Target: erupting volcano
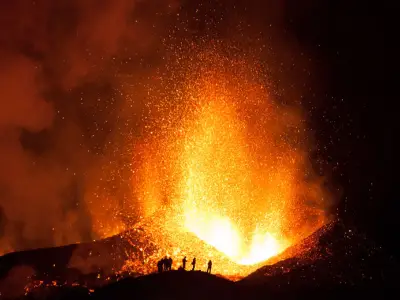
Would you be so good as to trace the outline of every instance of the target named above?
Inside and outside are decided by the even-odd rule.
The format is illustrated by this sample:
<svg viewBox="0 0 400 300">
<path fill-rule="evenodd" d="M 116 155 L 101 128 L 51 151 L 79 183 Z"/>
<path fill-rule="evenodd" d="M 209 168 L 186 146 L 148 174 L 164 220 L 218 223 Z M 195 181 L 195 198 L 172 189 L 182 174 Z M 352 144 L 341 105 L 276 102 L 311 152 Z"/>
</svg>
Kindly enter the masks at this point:
<svg viewBox="0 0 400 300">
<path fill-rule="evenodd" d="M 140 227 L 144 230 L 148 244 L 155 245 L 155 251 L 141 248 L 145 259 L 139 261 L 133 257 L 126 266 L 146 272 L 154 271 L 156 260 L 165 255 L 172 255 L 175 259 L 175 266 L 179 267 L 182 256 L 197 257 L 203 269 L 209 258 L 213 258 L 216 272 L 226 275 L 245 275 L 254 270 L 262 263 L 304 238 L 327 222 L 324 210 L 327 203 L 327 195 L 314 173 L 308 160 L 310 144 L 305 123 L 298 107 L 285 106 L 274 101 L 274 94 L 261 65 L 243 55 L 221 54 L 215 46 L 212 50 L 193 52 L 188 57 L 179 53 L 178 63 L 169 67 L 167 72 L 160 74 L 160 86 L 150 89 L 147 105 L 150 114 L 144 123 L 143 138 L 134 143 L 132 170 L 134 198 L 140 203 L 142 215 L 140 222 L 133 225 L 134 230 Z M 118 214 L 128 214 L 133 205 L 127 201 L 123 212 Z M 134 246 L 136 235 L 130 239 Z"/>
<path fill-rule="evenodd" d="M 354 288 L 372 289 L 397 285 L 399 267 L 395 242 L 396 212 L 392 195 L 392 126 L 383 95 L 384 35 L 374 7 L 334 1 L 255 1 L 233 0 L 202 1 L 90 0 L 0 1 L 0 248 L 0 299 L 13 299 L 107 299 L 240 299 L 342 298 Z"/>
</svg>

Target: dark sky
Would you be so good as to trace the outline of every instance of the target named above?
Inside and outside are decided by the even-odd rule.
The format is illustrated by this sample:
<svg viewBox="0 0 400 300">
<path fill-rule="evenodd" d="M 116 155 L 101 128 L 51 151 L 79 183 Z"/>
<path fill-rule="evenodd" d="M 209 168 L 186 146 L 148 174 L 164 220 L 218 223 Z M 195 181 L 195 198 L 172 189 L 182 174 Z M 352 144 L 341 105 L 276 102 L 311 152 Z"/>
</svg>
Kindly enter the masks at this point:
<svg viewBox="0 0 400 300">
<path fill-rule="evenodd" d="M 302 15 L 300 1 L 291 1 L 294 22 L 290 21 L 291 16 L 287 16 L 287 24 L 289 29 L 303 45 L 315 53 L 318 61 L 330 76 L 329 84 L 323 102 L 312 118 L 315 126 L 319 143 L 327 146 L 321 148 L 323 156 L 330 161 L 340 163 L 334 171 L 334 179 L 342 185 L 344 191 L 343 198 L 339 206 L 340 215 L 346 220 L 362 226 L 381 243 L 395 247 L 396 241 L 394 237 L 398 235 L 399 221 L 398 215 L 399 209 L 398 201 L 392 192 L 395 178 L 393 145 L 394 131 L 394 120 L 385 82 L 385 59 L 387 60 L 382 20 L 376 5 L 358 1 L 309 1 L 311 9 Z"/>
<path fill-rule="evenodd" d="M 338 208 L 338 215 L 346 221 L 364 229 L 375 239 L 389 248 L 394 247 L 399 226 L 398 203 L 391 193 L 394 182 L 393 143 L 394 120 L 384 84 L 385 53 L 383 27 L 375 5 L 359 1 L 318 1 L 314 0 L 260 1 L 231 0 L 195 1 L 172 1 L 160 2 L 142 1 L 140 5 L 131 5 L 134 1 L 114 1 L 115 5 L 101 7 L 89 1 L 61 1 L 56 5 L 48 1 L 33 1 L 28 5 L 23 1 L 5 1 L 1 3 L 0 60 L 4 76 L 8 67 L 19 81 L 23 91 L 42 106 L 32 115 L 22 101 L 9 106 L 4 99 L 23 97 L 5 85 L 0 105 L 8 114 L 0 115 L 0 151 L 5 158 L 0 164 L 13 160 L 29 160 L 14 165 L 17 180 L 7 185 L 0 181 L 0 197 L 6 197 L 10 191 L 37 184 L 29 178 L 52 182 L 53 178 L 63 177 L 67 183 L 73 173 L 100 163 L 87 153 L 103 153 L 111 131 L 118 127 L 118 95 L 114 95 L 112 74 L 115 70 L 114 55 L 118 54 L 120 61 L 127 59 L 126 53 L 134 53 L 131 64 L 143 59 L 155 64 L 161 53 L 158 41 L 174 24 L 188 19 L 187 26 L 192 37 L 213 36 L 220 38 L 230 37 L 235 28 L 251 26 L 241 32 L 251 38 L 258 35 L 278 46 L 281 40 L 288 38 L 310 59 L 313 71 L 312 89 L 305 93 L 302 102 L 308 112 L 309 121 L 317 139 L 318 149 L 316 155 L 329 163 L 334 183 L 342 188 L 343 193 Z M 23 171 L 31 158 L 47 152 L 44 162 L 46 173 L 36 170 L 32 173 Z M 34 64 L 40 64 L 44 90 L 40 87 L 41 97 L 37 97 L 38 84 L 32 81 L 37 71 Z M 0 234 L 5 221 L 4 215 L 10 215 L 10 201 L 0 208 Z M 63 202 L 62 217 L 68 219 L 64 212 L 76 204 Z M 10 180 L 13 172 L 0 172 L 0 180 Z M 302 82 L 301 73 L 291 72 L 295 80 Z M 110 14 L 114 27 L 108 29 L 106 21 Z M 121 39 L 126 41 L 124 50 L 117 49 Z M 139 20 L 137 27 L 128 27 L 132 20 Z M 83 37 L 75 38 L 75 32 L 84 32 Z M 83 94 L 86 101 L 83 107 L 79 101 Z M 180 21 L 170 17 L 180 12 Z M 100 94 L 109 100 L 97 102 Z M 16 133 L 10 127 L 24 128 Z M 46 224 L 43 235 L 51 226 Z M 134 10 L 128 17 L 124 12 Z M 276 57 L 284 59 L 284 52 Z M 42 103 L 41 98 L 52 100 Z M 25 148 L 29 148 L 29 156 L 26 155 Z M 32 195 L 19 195 L 28 199 Z M 9 148 L 9 140 L 15 141 Z M 67 175 L 62 169 L 68 169 Z"/>
</svg>

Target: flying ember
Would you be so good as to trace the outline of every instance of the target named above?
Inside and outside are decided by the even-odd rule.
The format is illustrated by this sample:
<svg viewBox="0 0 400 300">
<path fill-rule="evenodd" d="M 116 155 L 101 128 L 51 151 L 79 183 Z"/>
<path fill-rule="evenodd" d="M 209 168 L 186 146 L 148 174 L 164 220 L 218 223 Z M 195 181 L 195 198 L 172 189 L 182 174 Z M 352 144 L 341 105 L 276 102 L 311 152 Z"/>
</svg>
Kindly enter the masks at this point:
<svg viewBox="0 0 400 300">
<path fill-rule="evenodd" d="M 162 77 L 160 92 L 153 88 L 148 103 L 150 114 L 144 127 L 144 137 L 135 145 L 133 181 L 135 198 L 141 203 L 143 219 L 137 227 L 147 232 L 147 239 L 156 245 L 157 251 L 147 255 L 145 260 L 150 268 L 154 268 L 156 261 L 164 255 L 196 257 L 205 263 L 209 258 L 213 259 L 216 272 L 227 275 L 239 274 L 244 275 L 256 269 L 259 265 L 312 233 L 326 222 L 324 210 L 326 194 L 312 170 L 308 158 L 310 146 L 307 137 L 307 132 L 300 108 L 286 107 L 273 100 L 274 94 L 258 65 L 252 60 L 220 54 L 214 51 L 200 51 L 194 58 L 180 57 L 178 66 L 171 67 Z M 175 261 L 174 266 L 179 267 L 179 262 Z"/>
</svg>

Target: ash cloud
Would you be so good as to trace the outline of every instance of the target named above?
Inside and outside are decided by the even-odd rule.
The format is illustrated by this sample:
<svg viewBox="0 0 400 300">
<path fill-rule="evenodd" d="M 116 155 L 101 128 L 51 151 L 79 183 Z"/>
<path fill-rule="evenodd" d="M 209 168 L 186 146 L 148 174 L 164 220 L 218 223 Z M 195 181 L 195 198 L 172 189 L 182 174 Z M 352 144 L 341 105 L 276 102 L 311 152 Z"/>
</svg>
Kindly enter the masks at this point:
<svg viewBox="0 0 400 300">
<path fill-rule="evenodd" d="M 123 100 L 118 91 L 118 85 L 115 74 L 125 65 L 135 69 L 134 63 L 127 64 L 132 60 L 136 63 L 143 57 L 155 53 L 157 37 L 164 30 L 163 25 L 168 15 L 177 8 L 177 1 L 141 1 L 119 0 L 55 1 L 47 0 L 29 1 L 18 0 L 14 1 L 2 1 L 0 5 L 0 205 L 0 254 L 16 250 L 63 244 L 92 239 L 92 220 L 84 196 L 91 192 L 91 186 L 97 186 L 101 164 L 111 158 L 105 146 L 110 144 L 118 122 L 117 111 Z"/>
</svg>

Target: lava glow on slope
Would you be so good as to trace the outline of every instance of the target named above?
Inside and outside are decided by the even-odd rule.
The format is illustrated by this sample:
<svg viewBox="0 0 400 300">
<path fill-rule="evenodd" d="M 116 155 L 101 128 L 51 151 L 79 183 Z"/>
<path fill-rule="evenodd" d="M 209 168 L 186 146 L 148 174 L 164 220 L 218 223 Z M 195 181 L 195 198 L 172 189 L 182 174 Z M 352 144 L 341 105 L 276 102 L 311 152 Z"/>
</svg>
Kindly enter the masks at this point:
<svg viewBox="0 0 400 300">
<path fill-rule="evenodd" d="M 241 55 L 230 55 L 213 49 L 179 56 L 176 64 L 160 75 L 158 84 L 149 89 L 149 99 L 147 104 L 149 115 L 144 123 L 144 133 L 134 146 L 132 180 L 135 200 L 140 203 L 142 221 L 133 226 L 132 232 L 145 232 L 145 243 L 153 246 L 141 249 L 143 257 L 134 256 L 126 263 L 125 268 L 150 272 L 154 271 L 157 260 L 166 255 L 174 257 L 174 267 L 179 267 L 184 254 L 190 260 L 197 256 L 198 268 L 204 269 L 208 259 L 212 259 L 214 272 L 226 275 L 245 275 L 258 268 L 261 264 L 312 233 L 326 222 L 324 210 L 327 196 L 308 160 L 310 145 L 300 108 L 276 104 L 261 65 Z M 130 240 L 134 246 L 138 238 L 133 234 Z"/>
</svg>

